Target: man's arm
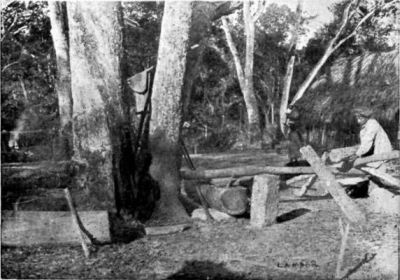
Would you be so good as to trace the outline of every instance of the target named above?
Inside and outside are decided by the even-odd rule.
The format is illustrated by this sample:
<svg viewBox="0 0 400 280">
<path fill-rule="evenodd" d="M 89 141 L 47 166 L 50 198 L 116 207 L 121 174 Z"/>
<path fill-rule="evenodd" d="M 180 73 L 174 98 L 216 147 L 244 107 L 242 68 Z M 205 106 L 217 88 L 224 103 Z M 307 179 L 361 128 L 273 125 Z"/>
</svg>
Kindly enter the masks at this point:
<svg viewBox="0 0 400 280">
<path fill-rule="evenodd" d="M 360 157 L 370 151 L 374 144 L 375 137 L 379 128 L 379 124 L 374 120 L 368 120 L 368 121 L 365 125 L 365 126 L 360 132 L 360 146 L 356 153 L 357 156 Z"/>
</svg>

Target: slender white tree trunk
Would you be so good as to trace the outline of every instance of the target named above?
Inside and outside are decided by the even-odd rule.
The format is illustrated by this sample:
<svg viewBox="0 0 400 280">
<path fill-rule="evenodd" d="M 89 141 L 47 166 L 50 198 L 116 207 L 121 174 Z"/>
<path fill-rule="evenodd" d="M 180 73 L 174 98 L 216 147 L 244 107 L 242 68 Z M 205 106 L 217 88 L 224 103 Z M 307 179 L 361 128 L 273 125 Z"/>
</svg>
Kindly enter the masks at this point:
<svg viewBox="0 0 400 280">
<path fill-rule="evenodd" d="M 161 196 L 154 213 L 152 217 L 152 223 L 172 223 L 181 222 L 189 217 L 178 199 L 180 181 L 180 177 L 179 173 L 181 156 L 179 146 L 179 140 L 181 132 L 182 112 L 182 94 L 184 79 L 189 33 L 192 11 L 192 2 L 184 1 L 178 2 L 166 2 L 163 16 L 158 54 L 157 66 L 153 85 L 152 106 L 152 110 L 150 128 L 150 149 L 153 156 L 150 172 L 153 178 L 160 184 Z"/>
</svg>

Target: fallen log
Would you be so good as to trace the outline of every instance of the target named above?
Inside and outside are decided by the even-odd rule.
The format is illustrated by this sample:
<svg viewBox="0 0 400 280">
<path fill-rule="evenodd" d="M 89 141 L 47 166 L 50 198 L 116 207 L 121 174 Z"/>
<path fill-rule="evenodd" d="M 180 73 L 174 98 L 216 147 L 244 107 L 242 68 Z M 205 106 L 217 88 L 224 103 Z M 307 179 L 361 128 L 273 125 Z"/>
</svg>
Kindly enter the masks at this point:
<svg viewBox="0 0 400 280">
<path fill-rule="evenodd" d="M 246 188 L 242 187 L 219 188 L 212 185 L 200 185 L 199 190 L 207 204 L 209 208 L 212 208 L 230 215 L 240 215 L 245 213 L 248 209 L 249 204 L 247 190 Z M 198 202 L 200 199 L 196 191 L 191 188 L 185 190 L 188 196 Z"/>
<path fill-rule="evenodd" d="M 261 174 L 272 174 L 276 175 L 287 174 L 315 174 L 313 168 L 309 167 L 289 167 L 249 165 L 249 166 L 236 167 L 232 168 L 217 169 L 201 170 L 195 170 L 181 169 L 181 177 L 184 179 L 202 179 L 225 178 L 234 177 L 234 178 L 246 176 L 253 176 Z M 399 159 L 400 151 L 392 151 L 391 153 L 387 153 L 379 155 L 375 155 L 368 157 L 357 159 L 354 164 L 354 166 L 360 166 L 365 164 L 371 162 L 386 160 Z M 330 166 L 326 166 L 330 172 L 336 174 L 341 173 L 335 168 Z M 356 175 L 361 175 L 357 173 Z"/>
<path fill-rule="evenodd" d="M 2 237 L 2 245 L 15 246 L 24 246 L 50 244 L 81 244 L 80 233 L 77 227 L 75 227 L 71 219 L 71 213 L 66 211 L 2 211 L 2 225 L 1 229 Z M 107 211 L 79 211 L 78 213 L 85 228 L 100 242 L 111 242 L 110 232 L 109 217 Z"/>
<path fill-rule="evenodd" d="M 311 146 L 301 147 L 300 151 L 304 158 L 309 162 L 311 166 L 315 171 L 319 178 L 324 182 L 323 186 L 331 195 L 350 222 L 360 227 L 364 226 L 367 220 L 366 216 L 358 207 L 346 193 L 345 191 L 337 181 L 333 173 L 326 167 L 322 161 L 318 156 Z"/>
<path fill-rule="evenodd" d="M 75 174 L 84 168 L 84 164 L 74 161 L 43 161 L 41 162 L 19 163 L 6 163 L 1 165 L 1 171 L 2 187 L 6 189 L 12 189 L 16 188 L 21 189 L 35 188 L 38 184 L 43 188 L 64 188 L 68 186 L 73 175 Z"/>
</svg>

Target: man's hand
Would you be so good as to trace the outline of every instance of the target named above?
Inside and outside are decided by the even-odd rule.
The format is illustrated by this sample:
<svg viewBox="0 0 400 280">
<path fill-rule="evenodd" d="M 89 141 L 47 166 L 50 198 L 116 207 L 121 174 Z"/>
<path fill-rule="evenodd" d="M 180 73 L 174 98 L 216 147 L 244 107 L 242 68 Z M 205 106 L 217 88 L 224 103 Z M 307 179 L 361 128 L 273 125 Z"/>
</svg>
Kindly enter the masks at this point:
<svg viewBox="0 0 400 280">
<path fill-rule="evenodd" d="M 343 160 L 343 163 L 341 167 L 337 169 L 341 172 L 347 172 L 353 168 L 355 160 L 359 157 L 355 154 L 352 154 Z"/>
<path fill-rule="evenodd" d="M 355 154 L 354 154 L 350 155 L 350 156 L 346 158 L 346 161 L 354 163 L 354 161 L 359 157 Z"/>
</svg>

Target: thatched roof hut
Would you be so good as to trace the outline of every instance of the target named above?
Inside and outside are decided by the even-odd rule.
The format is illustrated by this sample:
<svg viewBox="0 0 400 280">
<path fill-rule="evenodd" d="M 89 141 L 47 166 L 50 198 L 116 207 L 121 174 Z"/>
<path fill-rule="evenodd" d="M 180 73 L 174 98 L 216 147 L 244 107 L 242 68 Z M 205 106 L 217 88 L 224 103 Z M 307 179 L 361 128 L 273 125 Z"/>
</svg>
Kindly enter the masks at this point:
<svg viewBox="0 0 400 280">
<path fill-rule="evenodd" d="M 397 131 L 399 111 L 399 51 L 395 51 L 382 53 L 365 53 L 359 56 L 348 58 L 341 58 L 334 62 L 332 66 L 327 69 L 327 71 L 316 80 L 305 95 L 298 103 L 298 105 L 302 113 L 303 121 L 306 126 L 312 124 L 313 126 L 320 127 L 324 124 L 328 124 L 331 128 L 337 128 L 351 125 L 353 118 L 351 112 L 352 108 L 359 105 L 368 106 L 372 108 L 374 112 L 374 117 L 392 130 Z"/>
</svg>

